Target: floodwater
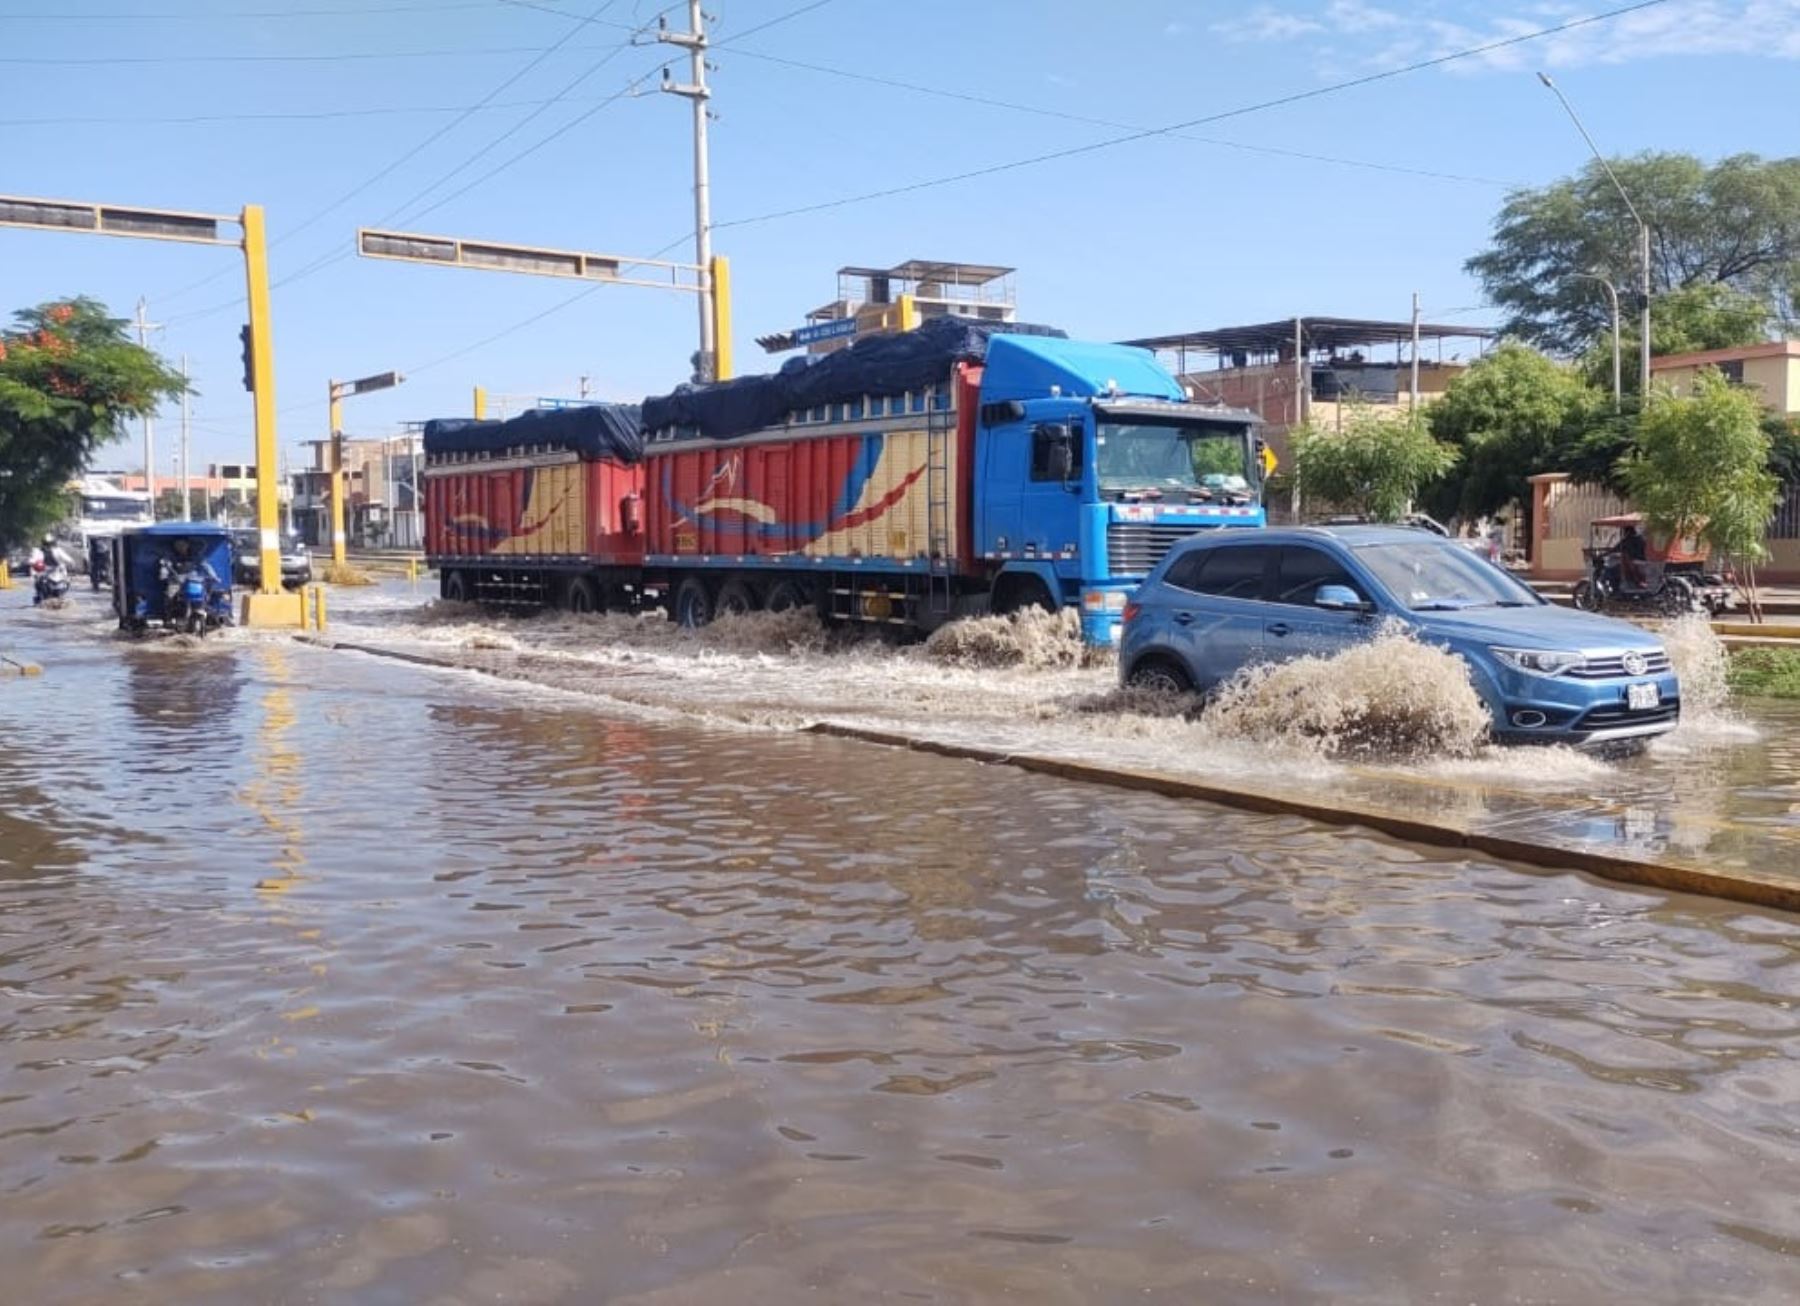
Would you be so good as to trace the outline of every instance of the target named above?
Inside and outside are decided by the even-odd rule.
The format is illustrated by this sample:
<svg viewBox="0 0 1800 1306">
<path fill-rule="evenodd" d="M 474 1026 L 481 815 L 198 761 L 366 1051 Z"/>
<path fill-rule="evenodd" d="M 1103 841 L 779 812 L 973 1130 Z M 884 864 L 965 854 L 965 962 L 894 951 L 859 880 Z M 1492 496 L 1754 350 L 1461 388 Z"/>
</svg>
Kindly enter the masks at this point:
<svg viewBox="0 0 1800 1306">
<path fill-rule="evenodd" d="M 543 616 L 520 620 L 428 601 L 429 586 L 390 585 L 334 597 L 332 637 L 368 646 L 422 652 L 511 678 L 578 691 L 620 710 L 760 730 L 790 730 L 818 721 L 903 732 L 914 737 L 1160 770 L 1496 831 L 1562 846 L 1800 877 L 1800 704 L 1776 701 L 1721 704 L 1723 683 L 1686 685 L 1683 724 L 1639 757 L 1605 760 L 1563 748 L 1482 748 L 1474 756 L 1333 759 L 1311 746 L 1280 748 L 1223 738 L 1206 723 L 1113 710 L 1116 670 L 1109 657 L 1085 667 L 1071 659 L 1078 647 L 1029 629 L 1020 649 L 1028 664 L 1000 669 L 941 663 L 923 649 L 866 642 L 840 648 L 808 617 L 760 615 L 722 631 L 684 632 L 657 618 Z"/>
<path fill-rule="evenodd" d="M 15 1302 L 916 1302 L 1792 1301 L 1799 1292 L 1800 920 L 1455 856 L 1358 833 L 750 725 L 734 713 L 709 726 L 665 708 L 241 637 L 190 649 L 110 641 L 91 610 L 31 615 L 0 594 L 0 649 L 43 663 L 42 678 L 0 682 L 0 1264 Z"/>
</svg>

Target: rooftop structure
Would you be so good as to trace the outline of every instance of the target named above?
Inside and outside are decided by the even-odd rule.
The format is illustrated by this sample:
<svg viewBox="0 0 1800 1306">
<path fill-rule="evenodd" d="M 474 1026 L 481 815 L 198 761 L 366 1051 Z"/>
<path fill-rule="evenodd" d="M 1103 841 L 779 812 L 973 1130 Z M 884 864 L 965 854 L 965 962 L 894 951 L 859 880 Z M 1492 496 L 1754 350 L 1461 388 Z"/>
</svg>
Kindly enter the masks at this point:
<svg viewBox="0 0 1800 1306">
<path fill-rule="evenodd" d="M 1016 303 L 1012 281 L 1015 269 L 1004 266 L 911 259 L 889 268 L 848 265 L 837 270 L 837 297 L 806 314 L 806 327 L 759 337 L 757 342 L 771 354 L 804 347 L 813 352 L 829 352 L 862 335 L 900 326 L 897 309 L 903 296 L 913 303 L 917 321 L 946 316 L 962 316 L 988 322 L 1010 323 L 1016 320 Z"/>
</svg>

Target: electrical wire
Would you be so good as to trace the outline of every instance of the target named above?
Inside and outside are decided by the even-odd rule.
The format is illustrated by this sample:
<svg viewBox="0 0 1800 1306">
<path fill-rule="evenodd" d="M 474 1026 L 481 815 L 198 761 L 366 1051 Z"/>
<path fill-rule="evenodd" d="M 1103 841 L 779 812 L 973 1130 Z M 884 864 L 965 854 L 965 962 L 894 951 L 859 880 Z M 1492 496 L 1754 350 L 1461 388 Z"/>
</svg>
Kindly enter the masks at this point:
<svg viewBox="0 0 1800 1306">
<path fill-rule="evenodd" d="M 367 15 L 414 14 L 490 8 L 492 0 L 448 0 L 444 2 L 410 5 L 361 5 L 350 8 L 314 8 L 310 9 L 159 12 L 0 12 L 0 21 L 57 21 L 194 20 L 209 21 L 247 19 L 259 20 L 310 17 L 359 17 Z"/>
<path fill-rule="evenodd" d="M 111 56 L 22 56 L 0 55 L 0 64 L 18 66 L 151 66 L 200 63 L 205 64 L 326 63 L 444 58 L 486 58 L 499 54 L 546 54 L 559 47 L 519 46 L 488 46 L 429 50 L 354 51 L 310 54 L 199 54 Z M 604 47 L 574 47 L 578 49 L 591 49 Z"/>
<path fill-rule="evenodd" d="M 569 42 L 585 25 L 575 22 L 558 40 L 512 74 L 478 101 L 386 165 L 292 228 L 283 232 L 273 243 L 279 245 L 313 226 L 399 169 L 453 131 L 475 113 L 498 97 Z M 227 273 L 222 270 L 162 297 L 161 302 L 176 298 L 217 280 Z M 172 322 L 191 321 L 234 306 L 239 302 L 236 298 L 213 307 L 177 316 Z M 590 13 L 589 17 L 598 17 L 614 6 L 619 0 L 605 0 Z M 296 279 L 291 276 L 278 284 Z"/>
<path fill-rule="evenodd" d="M 1155 128 L 1135 130 L 1114 137 L 896 186 L 713 224 L 715 230 L 746 226 L 884 199 L 1094 153 L 1143 140 L 1174 136 L 1188 129 L 1306 101 L 1452 63 L 1665 4 L 1669 0 L 1640 0 L 1599 14 L 1582 17 L 1399 66 Z"/>
</svg>

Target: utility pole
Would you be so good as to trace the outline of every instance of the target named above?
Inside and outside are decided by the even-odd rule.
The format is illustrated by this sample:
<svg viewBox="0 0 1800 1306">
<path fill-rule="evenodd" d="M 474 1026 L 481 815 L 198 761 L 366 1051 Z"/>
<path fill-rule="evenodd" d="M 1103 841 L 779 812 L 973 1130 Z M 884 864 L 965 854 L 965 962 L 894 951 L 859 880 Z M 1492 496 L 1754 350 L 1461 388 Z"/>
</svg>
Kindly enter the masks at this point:
<svg viewBox="0 0 1800 1306">
<path fill-rule="evenodd" d="M 1612 325 L 1612 366 L 1614 405 L 1615 414 L 1622 411 L 1621 332 L 1620 306 L 1617 289 L 1608 278 L 1597 273 L 1570 273 L 1571 279 L 1584 279 L 1596 281 L 1606 290 L 1611 311 Z"/>
<path fill-rule="evenodd" d="M 187 385 L 189 379 L 188 358 L 184 353 L 181 358 L 181 373 L 183 380 L 183 391 L 181 397 L 181 430 L 179 472 L 178 477 L 182 508 L 181 519 L 186 520 L 192 517 L 189 467 L 190 451 L 190 419 L 189 396 Z"/>
<path fill-rule="evenodd" d="M 579 377 L 578 386 L 578 392 L 579 396 L 582 400 L 586 400 L 590 394 L 590 377 L 586 375 Z"/>
<path fill-rule="evenodd" d="M 1419 382 L 1420 317 L 1421 313 L 1419 292 L 1415 291 L 1412 295 L 1411 340 L 1411 370 L 1409 400 L 1409 410 L 1416 410 L 1418 404 Z"/>
<path fill-rule="evenodd" d="M 156 518 L 156 504 L 154 446 L 154 415 L 147 412 L 142 420 L 146 488 L 149 495 L 150 515 L 153 522 Z M 136 326 L 140 347 L 147 349 L 148 331 L 161 328 L 160 324 L 150 323 L 147 319 L 147 301 L 141 296 L 136 307 Z"/>
<path fill-rule="evenodd" d="M 1640 406 L 1648 401 L 1651 378 L 1652 347 L 1651 342 L 1651 230 L 1636 208 L 1608 162 L 1579 118 L 1568 99 L 1546 73 L 1538 72 L 1538 78 L 1558 99 L 1620 196 L 1629 214 L 1639 227 L 1640 301 Z"/>
<path fill-rule="evenodd" d="M 690 53 L 690 83 L 674 83 L 665 67 L 661 91 L 690 99 L 693 110 L 695 228 L 695 262 L 699 268 L 700 357 L 698 371 L 701 382 L 715 380 L 714 287 L 712 281 L 709 162 L 707 131 L 710 92 L 706 83 L 706 38 L 701 0 L 688 0 L 689 31 L 668 32 L 665 18 L 659 20 L 658 41 L 684 48 Z"/>
</svg>

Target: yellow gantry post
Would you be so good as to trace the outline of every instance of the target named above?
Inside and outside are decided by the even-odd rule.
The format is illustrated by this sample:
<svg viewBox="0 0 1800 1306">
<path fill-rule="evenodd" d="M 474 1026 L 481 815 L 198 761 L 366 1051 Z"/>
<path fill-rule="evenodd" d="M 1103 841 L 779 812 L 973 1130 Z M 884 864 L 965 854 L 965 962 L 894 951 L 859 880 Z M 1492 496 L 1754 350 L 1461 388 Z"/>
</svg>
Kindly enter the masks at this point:
<svg viewBox="0 0 1800 1306">
<path fill-rule="evenodd" d="M 713 296 L 712 302 L 714 321 L 714 379 L 720 381 L 731 379 L 734 374 L 731 322 L 731 293 L 729 260 L 723 256 L 713 256 L 708 270 Z"/>
<path fill-rule="evenodd" d="M 254 421 L 257 480 L 256 511 L 259 534 L 259 594 L 266 596 L 282 596 L 278 526 L 279 512 L 276 407 L 265 218 L 262 206 L 251 204 L 242 210 L 243 246 L 246 266 L 254 411 Z"/>
<path fill-rule="evenodd" d="M 899 330 L 903 332 L 914 330 L 920 325 L 920 316 L 918 312 L 916 299 L 910 294 L 902 294 L 898 299 Z"/>
<path fill-rule="evenodd" d="M 343 446 L 341 396 L 339 382 L 329 381 L 329 455 L 332 559 L 336 567 L 346 566 L 346 522 L 345 518 L 346 482 L 343 465 Z"/>
<path fill-rule="evenodd" d="M 476 385 L 473 389 L 473 417 L 477 420 L 484 420 L 486 416 L 486 393 L 484 388 Z"/>
</svg>

